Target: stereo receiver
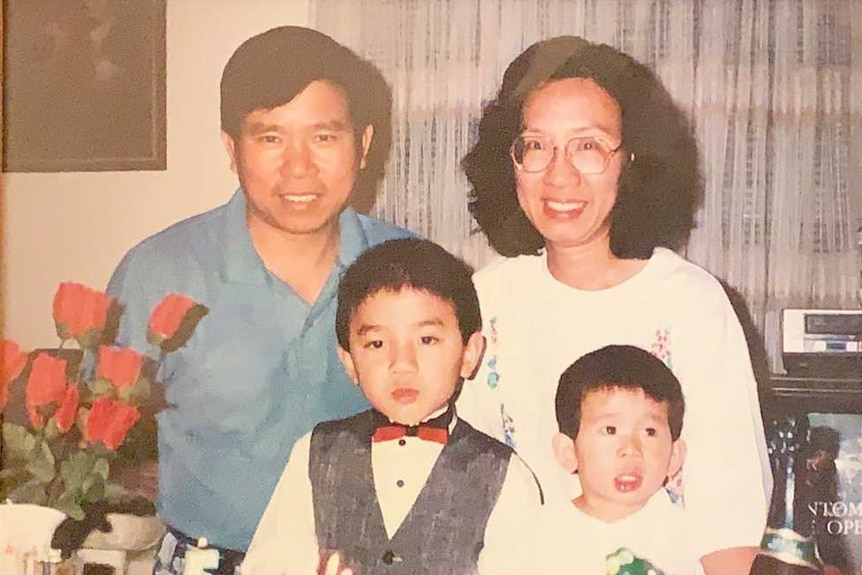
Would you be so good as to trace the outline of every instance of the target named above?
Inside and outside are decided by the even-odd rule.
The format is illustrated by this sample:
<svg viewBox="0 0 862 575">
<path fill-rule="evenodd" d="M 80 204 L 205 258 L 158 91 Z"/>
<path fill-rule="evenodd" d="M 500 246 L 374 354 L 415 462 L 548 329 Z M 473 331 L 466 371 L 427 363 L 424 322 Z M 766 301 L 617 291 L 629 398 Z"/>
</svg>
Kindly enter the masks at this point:
<svg viewBox="0 0 862 575">
<path fill-rule="evenodd" d="M 785 370 L 792 376 L 807 377 L 862 379 L 862 310 L 804 309 L 783 309 L 782 314 L 782 357 Z"/>
</svg>

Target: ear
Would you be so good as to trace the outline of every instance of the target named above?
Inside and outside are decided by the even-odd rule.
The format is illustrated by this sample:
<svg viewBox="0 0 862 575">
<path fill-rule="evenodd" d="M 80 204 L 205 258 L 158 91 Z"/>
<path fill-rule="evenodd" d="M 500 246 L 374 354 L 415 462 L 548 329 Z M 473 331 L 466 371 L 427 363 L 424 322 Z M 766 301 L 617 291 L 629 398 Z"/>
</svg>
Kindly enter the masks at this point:
<svg viewBox="0 0 862 575">
<path fill-rule="evenodd" d="M 359 384 L 355 366 L 352 357 L 349 352 L 343 349 L 340 345 L 336 345 L 336 349 L 338 356 L 348 375 L 355 384 Z"/>
<path fill-rule="evenodd" d="M 236 145 L 233 137 L 226 132 L 222 130 L 221 135 L 223 143 L 228 153 L 230 160 L 230 168 L 233 173 L 237 174 L 236 149 Z"/>
<path fill-rule="evenodd" d="M 672 448 L 671 456 L 668 467 L 667 477 L 672 477 L 676 475 L 683 466 L 686 452 L 686 444 L 683 439 L 679 439 L 673 443 Z"/>
<path fill-rule="evenodd" d="M 366 159 L 374 134 L 374 129 L 373 125 L 369 124 L 365 128 L 361 136 L 361 155 L 359 163 L 359 168 L 363 170 L 366 166 Z"/>
<path fill-rule="evenodd" d="M 475 375 L 485 350 L 485 337 L 479 332 L 475 332 L 470 337 L 466 343 L 462 356 L 462 363 L 460 373 L 461 377 L 465 379 L 472 379 Z"/>
<path fill-rule="evenodd" d="M 575 441 L 570 437 L 562 433 L 557 432 L 552 439 L 552 446 L 555 458 L 559 465 L 567 471 L 573 474 L 577 472 L 578 466 L 577 458 L 575 448 Z"/>
</svg>

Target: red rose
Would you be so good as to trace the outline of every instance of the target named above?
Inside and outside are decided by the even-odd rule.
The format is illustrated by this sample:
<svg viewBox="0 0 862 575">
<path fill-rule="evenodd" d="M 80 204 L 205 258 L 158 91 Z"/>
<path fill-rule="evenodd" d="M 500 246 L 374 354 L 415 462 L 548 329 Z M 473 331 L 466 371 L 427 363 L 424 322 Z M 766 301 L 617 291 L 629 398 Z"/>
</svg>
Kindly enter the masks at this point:
<svg viewBox="0 0 862 575">
<path fill-rule="evenodd" d="M 149 341 L 158 344 L 174 336 L 191 309 L 195 307 L 196 302 L 188 297 L 177 293 L 171 293 L 166 296 L 154 309 L 150 317 L 149 326 Z"/>
<path fill-rule="evenodd" d="M 112 400 L 106 397 L 100 397 L 94 402 L 85 422 L 84 437 L 88 442 L 102 441 L 108 449 L 114 450 L 123 443 L 127 434 L 141 416 L 137 408 L 121 400 Z"/>
<path fill-rule="evenodd" d="M 4 409 L 8 400 L 8 392 L 10 383 L 19 377 L 27 363 L 27 353 L 20 350 L 18 344 L 11 340 L 3 340 L 0 350 L 0 412 Z"/>
<path fill-rule="evenodd" d="M 79 405 L 79 392 L 76 385 L 67 385 L 66 389 L 63 396 L 60 401 L 60 405 L 54 416 L 59 430 L 64 433 L 68 431 L 74 424 Z"/>
<path fill-rule="evenodd" d="M 25 389 L 25 404 L 32 425 L 36 428 L 41 428 L 44 424 L 44 417 L 38 412 L 38 408 L 53 402 L 60 403 L 65 395 L 67 385 L 66 370 L 66 361 L 46 354 L 42 353 L 34 359 Z"/>
<path fill-rule="evenodd" d="M 120 389 L 131 386 L 139 379 L 143 363 L 143 356 L 133 349 L 110 346 L 100 346 L 99 351 L 97 373 L 98 378 L 107 380 Z"/>
<path fill-rule="evenodd" d="M 53 312 L 57 333 L 62 340 L 73 338 L 81 343 L 90 337 L 93 332 L 99 333 L 104 329 L 107 318 L 107 313 L 114 298 L 102 292 L 90 289 L 80 284 L 71 282 L 62 282 L 59 287 L 54 297 Z"/>
</svg>

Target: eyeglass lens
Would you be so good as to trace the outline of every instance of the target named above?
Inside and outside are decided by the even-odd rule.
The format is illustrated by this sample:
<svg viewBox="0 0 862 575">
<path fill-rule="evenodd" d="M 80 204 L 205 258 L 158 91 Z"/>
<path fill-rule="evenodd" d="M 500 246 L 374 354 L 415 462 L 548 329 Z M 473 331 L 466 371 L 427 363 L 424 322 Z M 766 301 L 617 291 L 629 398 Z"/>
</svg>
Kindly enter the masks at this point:
<svg viewBox="0 0 862 575">
<path fill-rule="evenodd" d="M 604 171 L 610 158 L 616 150 L 611 150 L 601 142 L 593 138 L 573 138 L 566 144 L 566 156 L 573 167 L 583 174 L 597 174 Z M 528 172 L 537 172 L 545 170 L 553 160 L 556 147 L 549 139 L 541 137 L 521 136 L 514 141 L 511 151 L 513 159 L 520 168 Z"/>
</svg>

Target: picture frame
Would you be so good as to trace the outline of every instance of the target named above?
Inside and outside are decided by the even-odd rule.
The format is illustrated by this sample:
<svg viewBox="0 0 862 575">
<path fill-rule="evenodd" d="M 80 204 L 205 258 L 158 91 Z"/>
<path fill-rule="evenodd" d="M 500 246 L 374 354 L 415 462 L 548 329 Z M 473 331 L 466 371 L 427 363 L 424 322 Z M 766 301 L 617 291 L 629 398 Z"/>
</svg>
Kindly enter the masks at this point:
<svg viewBox="0 0 862 575">
<path fill-rule="evenodd" d="M 80 172 L 166 169 L 165 58 L 165 0 L 3 0 L 5 29 L 3 158 L 4 172 Z"/>
</svg>

